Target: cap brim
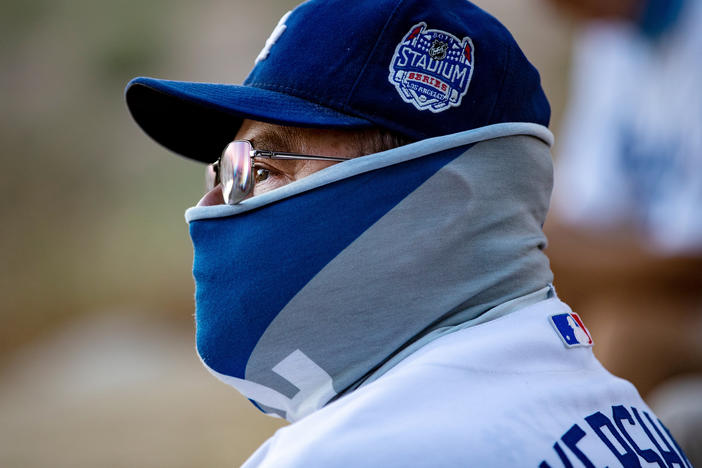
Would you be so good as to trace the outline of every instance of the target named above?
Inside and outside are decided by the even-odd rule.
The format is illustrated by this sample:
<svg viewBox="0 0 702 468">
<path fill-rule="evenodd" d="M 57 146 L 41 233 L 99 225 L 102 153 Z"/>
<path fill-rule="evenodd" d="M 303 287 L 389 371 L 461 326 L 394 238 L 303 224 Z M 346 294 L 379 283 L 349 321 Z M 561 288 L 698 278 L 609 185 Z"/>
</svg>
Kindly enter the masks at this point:
<svg viewBox="0 0 702 468">
<path fill-rule="evenodd" d="M 247 118 L 282 125 L 301 127 L 318 127 L 342 129 L 365 128 L 373 125 L 370 121 L 342 113 L 319 104 L 286 94 L 255 87 L 236 85 L 171 81 L 144 77 L 132 79 L 125 92 L 128 107 L 135 121 L 153 139 L 167 148 L 186 157 L 208 163 L 217 159 L 223 149 L 234 138 L 243 119 Z"/>
</svg>

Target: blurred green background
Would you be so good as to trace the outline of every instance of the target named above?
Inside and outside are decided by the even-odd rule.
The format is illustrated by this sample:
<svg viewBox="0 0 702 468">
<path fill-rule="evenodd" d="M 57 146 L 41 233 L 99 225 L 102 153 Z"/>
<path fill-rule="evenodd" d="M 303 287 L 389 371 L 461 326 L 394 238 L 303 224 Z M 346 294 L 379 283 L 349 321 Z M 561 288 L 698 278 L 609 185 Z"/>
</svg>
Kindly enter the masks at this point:
<svg viewBox="0 0 702 468">
<path fill-rule="evenodd" d="M 143 75 L 182 80 L 241 83 L 278 19 L 298 2 L 290 0 L 119 1 L 91 0 L 5 0 L 0 2 L 0 135 L 2 145 L 0 255 L 0 415 L 0 467 L 165 466 L 237 466 L 282 423 L 260 414 L 242 397 L 207 374 L 195 355 L 193 328 L 193 284 L 190 272 L 192 252 L 182 212 L 200 198 L 204 183 L 203 168 L 154 144 L 130 119 L 122 94 L 128 79 Z M 572 26 L 540 0 L 484 0 L 475 2 L 502 19 L 540 70 L 554 110 L 554 133 L 563 110 Z"/>
</svg>

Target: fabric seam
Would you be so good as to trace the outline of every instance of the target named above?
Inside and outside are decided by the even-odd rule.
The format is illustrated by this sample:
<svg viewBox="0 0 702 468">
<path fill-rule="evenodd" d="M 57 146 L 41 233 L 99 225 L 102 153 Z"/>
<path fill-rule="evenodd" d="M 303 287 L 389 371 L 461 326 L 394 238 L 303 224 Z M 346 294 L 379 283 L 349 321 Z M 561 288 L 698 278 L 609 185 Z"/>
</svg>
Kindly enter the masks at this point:
<svg viewBox="0 0 702 468">
<path fill-rule="evenodd" d="M 350 101 L 352 96 L 355 92 L 355 90 L 363 75 L 380 42 L 380 41 L 399 8 L 404 2 L 404 0 L 399 0 L 395 7 L 389 16 L 385 24 L 379 34 L 374 45 L 358 75 L 347 96 L 345 101 L 345 105 L 348 105 L 349 101 Z"/>
<path fill-rule="evenodd" d="M 499 91 L 493 105 L 488 118 L 487 122 L 493 122 L 494 113 L 501 98 L 503 93 L 506 80 L 507 76 L 510 72 L 510 68 L 512 55 L 512 47 L 508 46 L 505 66 L 504 73 L 500 84 Z"/>
</svg>

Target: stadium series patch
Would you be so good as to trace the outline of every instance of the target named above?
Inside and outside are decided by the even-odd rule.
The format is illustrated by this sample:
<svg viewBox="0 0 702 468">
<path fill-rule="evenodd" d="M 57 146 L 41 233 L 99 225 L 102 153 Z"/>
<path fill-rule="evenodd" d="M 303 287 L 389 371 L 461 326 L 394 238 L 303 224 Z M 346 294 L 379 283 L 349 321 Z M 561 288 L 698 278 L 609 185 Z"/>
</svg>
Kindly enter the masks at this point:
<svg viewBox="0 0 702 468">
<path fill-rule="evenodd" d="M 389 82 L 393 84 L 404 101 L 415 106 L 419 110 L 429 110 L 435 113 L 441 112 L 452 107 L 459 106 L 469 87 L 474 67 L 474 48 L 471 38 L 465 36 L 462 40 L 451 34 L 440 30 L 427 29 L 427 23 L 421 22 L 413 26 L 396 48 L 390 66 Z"/>
<path fill-rule="evenodd" d="M 592 346 L 593 341 L 589 333 L 578 314 L 574 313 L 565 313 L 551 316 L 550 320 L 557 333 L 568 348 L 579 346 Z"/>
</svg>

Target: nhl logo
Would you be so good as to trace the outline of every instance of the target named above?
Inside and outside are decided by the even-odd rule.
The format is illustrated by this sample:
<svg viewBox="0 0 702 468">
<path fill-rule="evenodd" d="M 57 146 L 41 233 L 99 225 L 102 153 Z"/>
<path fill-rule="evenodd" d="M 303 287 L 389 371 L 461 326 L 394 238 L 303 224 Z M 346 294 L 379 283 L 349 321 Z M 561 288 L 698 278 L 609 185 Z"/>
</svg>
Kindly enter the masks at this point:
<svg viewBox="0 0 702 468">
<path fill-rule="evenodd" d="M 464 37 L 462 41 L 455 36 L 444 31 L 427 29 L 426 23 L 422 22 L 413 26 L 396 48 L 390 66 L 389 80 L 395 87 L 402 99 L 420 110 L 429 110 L 435 113 L 441 112 L 452 107 L 459 106 L 468 89 L 472 76 L 474 65 L 474 49 L 472 41 L 469 37 Z"/>
<path fill-rule="evenodd" d="M 446 57 L 448 49 L 448 44 L 439 40 L 434 40 L 430 49 L 429 54 L 431 58 L 437 61 L 441 61 Z"/>
</svg>

